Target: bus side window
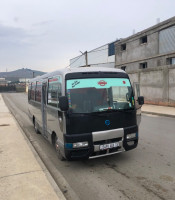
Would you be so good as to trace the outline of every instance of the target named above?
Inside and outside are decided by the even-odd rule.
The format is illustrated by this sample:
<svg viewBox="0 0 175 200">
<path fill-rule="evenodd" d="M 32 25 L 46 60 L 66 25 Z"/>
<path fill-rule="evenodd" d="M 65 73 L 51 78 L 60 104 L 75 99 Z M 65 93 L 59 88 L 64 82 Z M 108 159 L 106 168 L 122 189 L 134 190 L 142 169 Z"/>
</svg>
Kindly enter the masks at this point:
<svg viewBox="0 0 175 200">
<path fill-rule="evenodd" d="M 36 100 L 37 102 L 41 102 L 41 90 L 42 86 L 40 82 L 37 82 L 36 85 L 36 89 L 35 94 Z"/>
<path fill-rule="evenodd" d="M 30 93 L 31 100 L 35 100 L 35 83 L 32 83 L 31 86 L 31 95 Z"/>
<path fill-rule="evenodd" d="M 31 98 L 31 83 L 29 83 L 28 90 L 28 100 L 32 99 Z"/>
<path fill-rule="evenodd" d="M 47 101 L 48 105 L 55 107 L 59 107 L 59 100 L 58 100 L 59 98 L 62 94 L 61 87 L 61 83 L 60 83 L 58 78 L 51 78 L 53 79 L 49 79 L 48 84 L 48 99 L 47 97 L 48 103 Z"/>
<path fill-rule="evenodd" d="M 58 83 L 58 97 L 57 95 L 58 103 L 58 108 L 59 106 L 59 97 L 63 96 L 62 95 L 62 87 L 61 83 Z"/>
</svg>

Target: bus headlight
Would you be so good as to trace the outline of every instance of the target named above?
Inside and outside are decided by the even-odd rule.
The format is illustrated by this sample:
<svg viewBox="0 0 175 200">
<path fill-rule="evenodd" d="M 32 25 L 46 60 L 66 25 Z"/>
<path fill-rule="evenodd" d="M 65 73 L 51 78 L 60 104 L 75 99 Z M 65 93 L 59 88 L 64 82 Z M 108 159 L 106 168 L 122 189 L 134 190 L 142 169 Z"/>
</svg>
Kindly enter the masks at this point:
<svg viewBox="0 0 175 200">
<path fill-rule="evenodd" d="M 73 148 L 79 148 L 88 147 L 88 142 L 87 141 L 85 142 L 81 142 L 73 143 Z"/>
<path fill-rule="evenodd" d="M 130 133 L 132 134 L 127 134 L 127 137 L 125 138 L 130 139 L 136 138 L 137 134 L 136 136 L 136 133 Z"/>
</svg>

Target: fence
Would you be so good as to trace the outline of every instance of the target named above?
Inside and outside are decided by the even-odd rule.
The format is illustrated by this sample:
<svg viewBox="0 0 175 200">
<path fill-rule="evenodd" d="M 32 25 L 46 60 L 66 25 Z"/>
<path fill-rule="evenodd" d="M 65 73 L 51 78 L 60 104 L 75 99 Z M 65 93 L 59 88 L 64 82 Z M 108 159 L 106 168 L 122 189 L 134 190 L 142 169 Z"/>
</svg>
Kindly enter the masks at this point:
<svg viewBox="0 0 175 200">
<path fill-rule="evenodd" d="M 21 85 L 17 84 L 15 85 L 0 85 L 0 92 L 26 92 L 26 85 L 25 84 Z"/>
<path fill-rule="evenodd" d="M 15 85 L 5 86 L 0 85 L 0 92 L 7 92 L 12 91 L 16 91 L 16 86 Z"/>
</svg>

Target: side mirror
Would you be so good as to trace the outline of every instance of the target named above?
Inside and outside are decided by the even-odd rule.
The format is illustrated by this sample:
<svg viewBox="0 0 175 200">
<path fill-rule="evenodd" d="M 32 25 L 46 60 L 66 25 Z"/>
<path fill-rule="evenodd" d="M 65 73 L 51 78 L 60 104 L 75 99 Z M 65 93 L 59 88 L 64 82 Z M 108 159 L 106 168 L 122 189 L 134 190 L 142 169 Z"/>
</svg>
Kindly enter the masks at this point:
<svg viewBox="0 0 175 200">
<path fill-rule="evenodd" d="M 126 100 L 129 101 L 130 101 L 129 94 L 130 93 L 126 93 Z"/>
<path fill-rule="evenodd" d="M 135 97 L 135 90 L 133 86 L 132 87 L 133 96 Z"/>
<path fill-rule="evenodd" d="M 61 111 L 67 111 L 69 107 L 68 102 L 68 98 L 65 96 L 61 96 L 59 99 L 59 104 Z"/>
<path fill-rule="evenodd" d="M 143 105 L 144 103 L 144 97 L 143 96 L 139 96 L 138 99 L 138 101 L 139 105 Z"/>
</svg>

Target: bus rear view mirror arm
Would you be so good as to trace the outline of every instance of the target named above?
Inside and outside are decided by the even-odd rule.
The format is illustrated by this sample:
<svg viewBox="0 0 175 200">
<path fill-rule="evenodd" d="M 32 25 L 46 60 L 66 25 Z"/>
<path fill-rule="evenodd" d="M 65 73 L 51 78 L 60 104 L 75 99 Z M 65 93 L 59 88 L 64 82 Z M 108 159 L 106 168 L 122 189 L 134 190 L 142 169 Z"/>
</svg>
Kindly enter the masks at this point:
<svg viewBox="0 0 175 200">
<path fill-rule="evenodd" d="M 61 96 L 59 99 L 59 104 L 61 111 L 67 111 L 69 107 L 68 102 L 68 98 L 65 96 Z"/>
<path fill-rule="evenodd" d="M 139 105 L 143 105 L 144 103 L 144 97 L 143 96 L 139 96 L 138 99 L 138 101 Z"/>
</svg>

